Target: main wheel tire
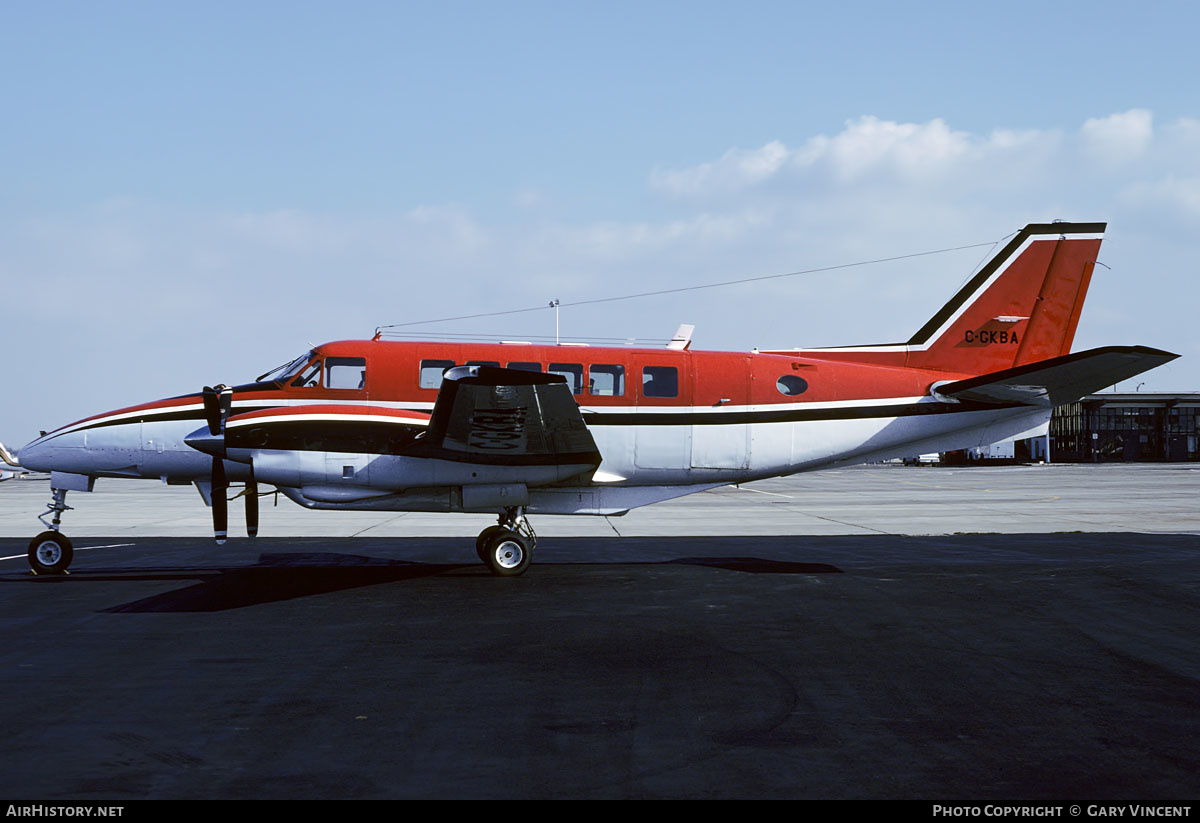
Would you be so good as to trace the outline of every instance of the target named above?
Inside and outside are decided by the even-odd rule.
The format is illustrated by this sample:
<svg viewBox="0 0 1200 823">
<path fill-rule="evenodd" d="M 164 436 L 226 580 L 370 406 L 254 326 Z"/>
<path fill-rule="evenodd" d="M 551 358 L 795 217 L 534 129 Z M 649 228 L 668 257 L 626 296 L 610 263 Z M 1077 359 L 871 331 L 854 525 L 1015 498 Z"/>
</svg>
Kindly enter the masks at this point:
<svg viewBox="0 0 1200 823">
<path fill-rule="evenodd" d="M 476 549 L 477 555 L 482 562 L 488 565 L 487 548 L 488 543 L 495 534 L 505 530 L 502 526 L 494 525 L 483 529 L 477 537 L 476 542 Z"/>
<path fill-rule="evenodd" d="M 501 576 L 519 576 L 525 572 L 531 561 L 531 548 L 527 540 L 518 533 L 502 528 L 490 536 L 486 543 L 485 561 L 492 573 Z"/>
<path fill-rule="evenodd" d="M 56 531 L 46 531 L 36 536 L 30 543 L 28 550 L 28 560 L 33 571 L 37 574 L 44 574 L 48 575 L 65 573 L 73 558 L 73 546 L 70 540 Z"/>
</svg>

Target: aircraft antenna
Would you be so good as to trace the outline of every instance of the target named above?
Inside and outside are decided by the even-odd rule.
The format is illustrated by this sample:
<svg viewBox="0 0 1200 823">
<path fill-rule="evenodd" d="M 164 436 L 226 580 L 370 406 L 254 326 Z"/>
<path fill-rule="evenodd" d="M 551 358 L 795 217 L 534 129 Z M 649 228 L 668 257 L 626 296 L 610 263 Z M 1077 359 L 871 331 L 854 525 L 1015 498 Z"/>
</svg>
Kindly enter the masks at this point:
<svg viewBox="0 0 1200 823">
<path fill-rule="evenodd" d="M 755 276 L 731 280 L 615 296 L 566 302 L 566 306 L 578 306 L 619 301 L 686 292 L 832 271 L 855 267 L 896 261 L 995 245 L 1000 241 L 989 241 L 939 249 L 807 269 L 779 274 Z M 387 329 L 531 312 L 555 308 L 557 328 L 557 312 L 561 301 L 553 300 L 548 305 L 407 322 L 377 326 L 376 335 Z"/>
</svg>

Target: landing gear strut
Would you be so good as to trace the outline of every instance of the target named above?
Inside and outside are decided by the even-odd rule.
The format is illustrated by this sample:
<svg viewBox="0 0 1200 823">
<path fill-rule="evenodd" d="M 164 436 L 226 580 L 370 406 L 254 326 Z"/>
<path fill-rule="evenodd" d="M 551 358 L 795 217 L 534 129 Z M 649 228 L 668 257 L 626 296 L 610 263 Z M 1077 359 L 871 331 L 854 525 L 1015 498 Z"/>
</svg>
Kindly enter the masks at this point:
<svg viewBox="0 0 1200 823">
<path fill-rule="evenodd" d="M 519 576 L 528 568 L 537 539 L 535 532 L 525 515 L 524 507 L 509 507 L 499 518 L 498 525 L 487 527 L 478 535 L 476 543 L 477 554 L 493 573 L 499 576 Z"/>
<path fill-rule="evenodd" d="M 67 489 L 52 489 L 53 499 L 39 519 L 49 529 L 37 535 L 30 543 L 28 549 L 28 560 L 34 574 L 67 574 L 66 570 L 73 558 L 73 544 L 59 532 L 62 513 L 72 509 L 65 504 Z M 47 524 L 46 517 L 53 513 L 52 521 Z"/>
</svg>

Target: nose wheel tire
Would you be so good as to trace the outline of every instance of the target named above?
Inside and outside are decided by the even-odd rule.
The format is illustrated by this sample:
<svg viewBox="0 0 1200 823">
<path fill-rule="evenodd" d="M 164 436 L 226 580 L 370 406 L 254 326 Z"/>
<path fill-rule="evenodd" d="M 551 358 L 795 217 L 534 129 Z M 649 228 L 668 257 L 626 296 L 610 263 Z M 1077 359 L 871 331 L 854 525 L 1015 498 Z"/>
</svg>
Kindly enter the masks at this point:
<svg viewBox="0 0 1200 823">
<path fill-rule="evenodd" d="M 28 561 L 35 574 L 52 575 L 65 573 L 73 558 L 73 546 L 70 540 L 56 531 L 46 531 L 36 536 L 30 543 L 28 550 Z"/>
<path fill-rule="evenodd" d="M 531 562 L 531 546 L 524 536 L 507 529 L 496 527 L 496 530 L 480 541 L 484 544 L 484 560 L 493 574 L 500 576 L 519 576 L 525 572 Z"/>
</svg>

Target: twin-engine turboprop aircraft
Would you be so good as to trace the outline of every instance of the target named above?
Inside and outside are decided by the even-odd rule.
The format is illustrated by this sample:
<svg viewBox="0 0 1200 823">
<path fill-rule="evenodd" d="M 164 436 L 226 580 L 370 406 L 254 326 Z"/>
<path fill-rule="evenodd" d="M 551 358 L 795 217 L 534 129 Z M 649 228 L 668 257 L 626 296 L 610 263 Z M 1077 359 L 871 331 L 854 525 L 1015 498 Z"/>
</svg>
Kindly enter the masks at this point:
<svg viewBox="0 0 1200 823">
<path fill-rule="evenodd" d="M 499 576 L 524 573 L 537 540 L 527 514 L 609 515 L 718 486 L 885 458 L 986 445 L 1044 431 L 1052 408 L 1170 361 L 1175 354 L 1142 347 L 1107 347 L 1069 354 L 1105 223 L 1053 223 L 1026 226 L 905 344 L 745 353 L 691 351 L 680 338 L 664 349 L 384 341 L 379 339 L 325 343 L 250 384 L 214 388 L 92 416 L 44 435 L 18 451 L 21 466 L 51 473 L 52 501 L 41 519 L 48 528 L 30 543 L 29 560 L 36 573 L 62 573 L 72 560 L 72 543 L 58 531 L 67 491 L 91 491 L 96 478 L 160 478 L 169 485 L 195 483 L 212 509 L 217 542 L 226 539 L 228 485 L 243 483 L 248 535 L 257 534 L 259 486 L 271 485 L 301 506 L 317 509 L 496 513 L 499 522 L 478 534 L 478 556 Z"/>
</svg>

